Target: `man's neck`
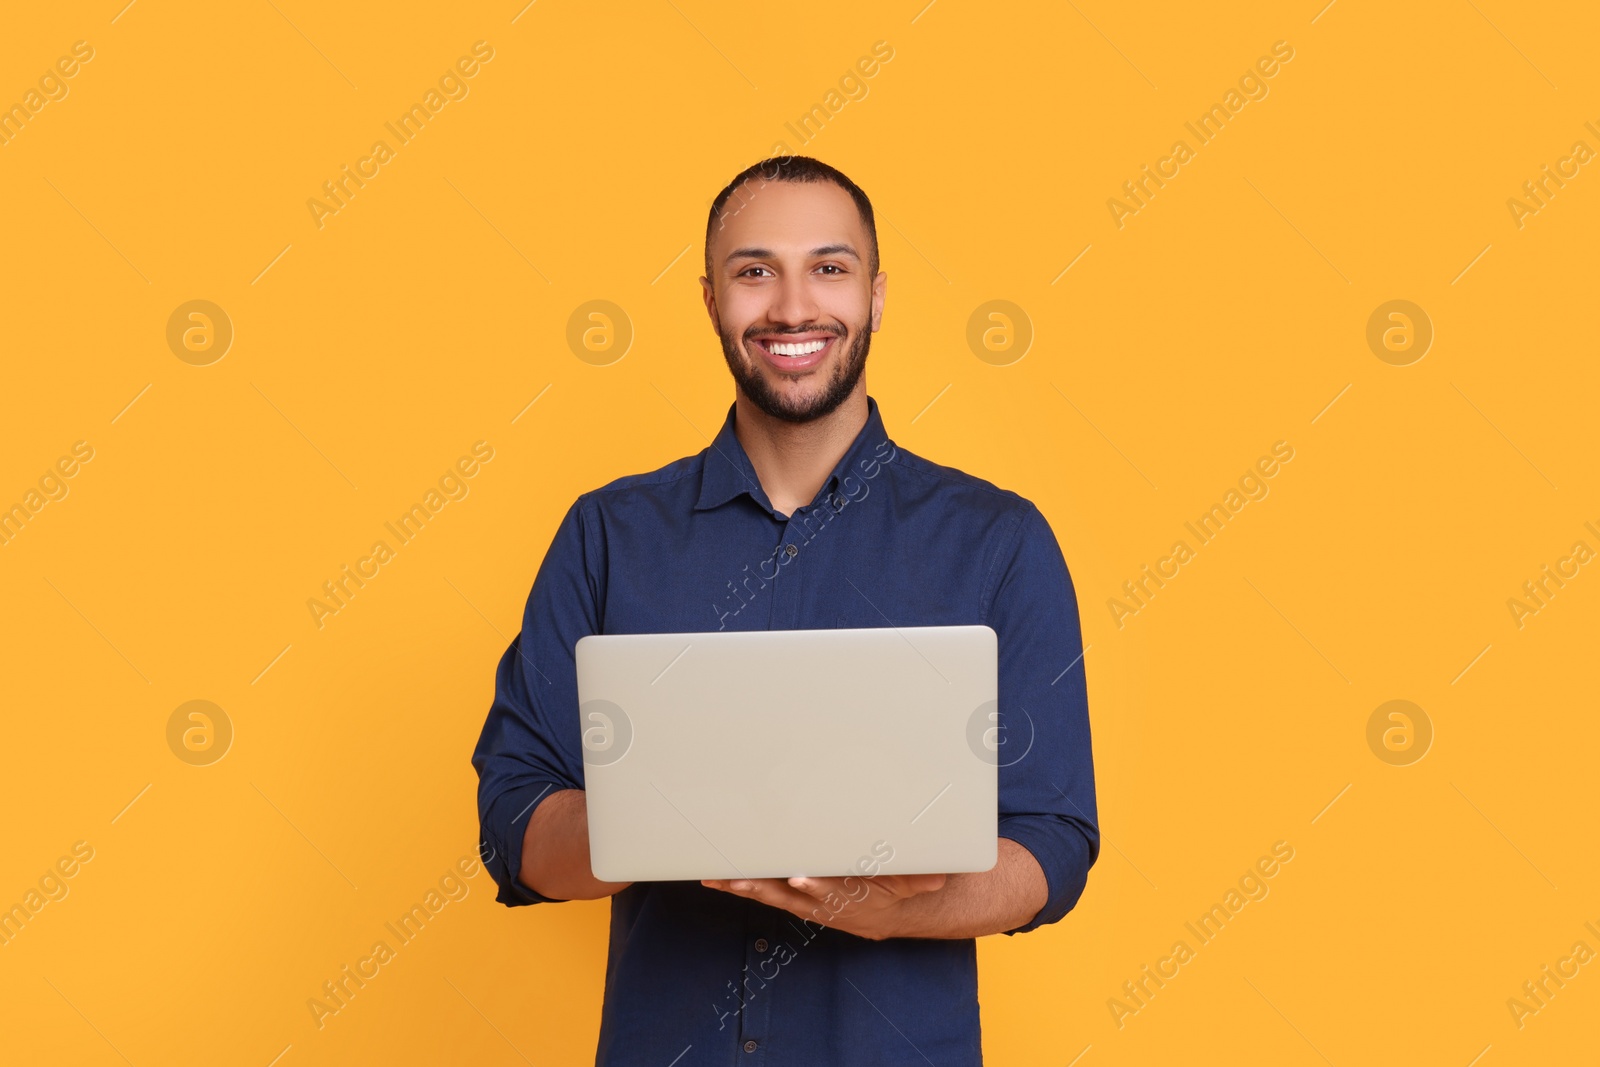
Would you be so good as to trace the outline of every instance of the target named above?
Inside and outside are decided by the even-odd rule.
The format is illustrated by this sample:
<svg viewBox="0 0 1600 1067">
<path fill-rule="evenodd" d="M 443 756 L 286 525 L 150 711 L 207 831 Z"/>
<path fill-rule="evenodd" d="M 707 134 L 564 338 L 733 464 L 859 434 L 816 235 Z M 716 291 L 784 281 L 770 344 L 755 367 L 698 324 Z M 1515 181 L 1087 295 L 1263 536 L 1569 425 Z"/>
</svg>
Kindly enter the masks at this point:
<svg viewBox="0 0 1600 1067">
<path fill-rule="evenodd" d="M 811 502 L 866 423 L 869 414 L 864 376 L 850 396 L 829 415 L 804 423 L 791 423 L 765 414 L 741 392 L 735 391 L 735 434 L 750 460 L 774 510 L 786 516 Z"/>
</svg>

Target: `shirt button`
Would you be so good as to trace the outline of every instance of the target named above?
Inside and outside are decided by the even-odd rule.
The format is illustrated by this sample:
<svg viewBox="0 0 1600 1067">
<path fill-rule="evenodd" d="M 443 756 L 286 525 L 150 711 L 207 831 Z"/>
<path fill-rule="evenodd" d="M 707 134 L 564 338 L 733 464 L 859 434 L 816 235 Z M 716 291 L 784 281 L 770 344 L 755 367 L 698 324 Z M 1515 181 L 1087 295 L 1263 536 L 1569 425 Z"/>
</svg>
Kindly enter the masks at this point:
<svg viewBox="0 0 1600 1067">
<path fill-rule="evenodd" d="M 757 952 L 765 952 L 768 947 L 768 943 L 765 938 L 755 940 L 754 947 Z"/>
<path fill-rule="evenodd" d="M 785 553 L 791 558 L 795 557 L 798 552 L 797 546 L 790 542 L 784 549 Z"/>
<path fill-rule="evenodd" d="M 755 1051 L 758 1046 L 756 1040 L 750 1039 L 744 1043 L 743 1048 L 747 1053 Z"/>
</svg>

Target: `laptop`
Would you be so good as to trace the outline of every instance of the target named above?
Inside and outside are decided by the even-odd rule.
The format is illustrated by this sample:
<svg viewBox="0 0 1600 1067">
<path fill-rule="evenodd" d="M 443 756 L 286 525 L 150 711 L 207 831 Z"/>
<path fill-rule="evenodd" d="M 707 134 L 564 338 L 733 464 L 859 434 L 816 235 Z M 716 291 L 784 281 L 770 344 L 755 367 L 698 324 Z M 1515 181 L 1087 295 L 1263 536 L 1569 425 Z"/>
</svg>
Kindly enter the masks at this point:
<svg viewBox="0 0 1600 1067">
<path fill-rule="evenodd" d="M 986 625 L 584 636 L 575 647 L 592 872 L 602 881 L 636 881 L 971 872 L 991 869 L 997 860 L 999 736 L 996 633 Z"/>
</svg>

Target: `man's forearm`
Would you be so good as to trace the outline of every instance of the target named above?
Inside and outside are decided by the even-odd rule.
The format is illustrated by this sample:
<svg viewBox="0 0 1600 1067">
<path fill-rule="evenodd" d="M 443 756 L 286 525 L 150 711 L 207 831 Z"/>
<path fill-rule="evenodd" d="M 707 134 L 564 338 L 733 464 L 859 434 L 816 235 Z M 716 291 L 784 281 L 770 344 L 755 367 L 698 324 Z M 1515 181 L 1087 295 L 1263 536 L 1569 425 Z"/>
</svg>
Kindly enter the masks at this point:
<svg viewBox="0 0 1600 1067">
<path fill-rule="evenodd" d="M 1010 838 L 999 838 L 997 865 L 988 871 L 950 874 L 942 888 L 910 897 L 900 906 L 896 931 L 889 936 L 931 938 L 968 938 L 1000 933 L 1028 923 L 1044 906 L 1048 898 L 1048 886 L 1040 865 L 1028 850 Z"/>
<path fill-rule="evenodd" d="M 544 896 L 559 900 L 597 899 L 610 896 L 632 884 L 628 882 L 608 882 L 595 879 L 591 869 L 585 791 L 578 789 L 568 789 L 552 793 L 535 810 L 524 833 L 520 880 L 527 887 Z"/>
</svg>

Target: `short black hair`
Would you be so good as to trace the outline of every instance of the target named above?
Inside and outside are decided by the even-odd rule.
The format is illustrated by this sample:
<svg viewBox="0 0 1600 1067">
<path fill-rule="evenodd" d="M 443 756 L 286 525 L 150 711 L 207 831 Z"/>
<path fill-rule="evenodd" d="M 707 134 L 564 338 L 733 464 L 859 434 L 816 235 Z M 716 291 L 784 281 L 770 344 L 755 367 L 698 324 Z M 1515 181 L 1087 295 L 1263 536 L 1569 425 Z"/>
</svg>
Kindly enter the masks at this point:
<svg viewBox="0 0 1600 1067">
<path fill-rule="evenodd" d="M 797 156 L 770 157 L 747 168 L 734 177 L 712 202 L 708 217 L 705 242 L 705 270 L 707 279 L 714 279 L 710 248 L 714 231 L 728 200 L 739 187 L 747 181 L 774 182 L 832 182 L 846 191 L 855 202 L 868 238 L 867 260 L 871 277 L 879 271 L 879 256 L 874 214 L 870 200 L 864 191 L 839 170 L 811 157 Z"/>
</svg>

